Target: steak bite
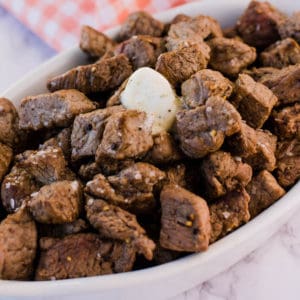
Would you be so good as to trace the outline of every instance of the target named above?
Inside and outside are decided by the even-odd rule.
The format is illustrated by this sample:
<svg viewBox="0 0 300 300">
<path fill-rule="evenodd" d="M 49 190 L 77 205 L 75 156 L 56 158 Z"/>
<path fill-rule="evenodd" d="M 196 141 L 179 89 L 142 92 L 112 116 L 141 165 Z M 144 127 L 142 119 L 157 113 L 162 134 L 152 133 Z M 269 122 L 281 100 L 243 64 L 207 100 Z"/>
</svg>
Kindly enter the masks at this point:
<svg viewBox="0 0 300 300">
<path fill-rule="evenodd" d="M 139 225 L 134 215 L 116 206 L 111 205 L 104 201 L 99 199 L 95 199 L 88 197 L 86 207 L 87 217 L 92 226 L 99 231 L 101 236 L 122 241 L 132 245 L 138 253 L 143 254 L 147 260 L 152 260 L 155 247 L 155 243 L 147 237 L 145 230 Z"/>
<path fill-rule="evenodd" d="M 238 159 L 232 157 L 229 153 L 221 151 L 217 151 L 206 156 L 201 163 L 201 167 L 200 170 L 202 179 L 204 182 L 205 192 L 210 199 L 217 198 L 223 196 L 227 193 L 241 187 L 245 187 L 250 181 L 252 176 L 252 168 L 247 164 L 242 162 Z"/>
<path fill-rule="evenodd" d="M 182 47 L 176 50 L 164 53 L 159 56 L 156 64 L 155 69 L 167 78 L 172 85 L 175 86 L 181 83 L 186 80 L 193 74 L 202 69 L 206 68 L 209 58 L 209 47 L 204 44 L 194 44 Z"/>
<path fill-rule="evenodd" d="M 289 187 L 297 181 L 300 177 L 300 143 L 299 139 L 292 139 L 294 140 L 279 142 L 278 144 L 276 154 L 277 162 L 276 177 L 280 185 L 284 187 Z"/>
<path fill-rule="evenodd" d="M 80 45 L 80 48 L 91 57 L 96 58 L 103 56 L 107 51 L 113 50 L 116 44 L 114 41 L 104 34 L 87 25 L 85 25 L 81 27 Z"/>
<path fill-rule="evenodd" d="M 96 174 L 101 173 L 102 170 L 100 166 L 94 161 L 91 161 L 85 164 L 82 164 L 79 169 L 78 172 L 79 177 L 86 181 L 91 180 Z"/>
<path fill-rule="evenodd" d="M 251 218 L 253 218 L 271 205 L 285 194 L 285 190 L 279 185 L 273 175 L 267 171 L 263 170 L 254 177 L 246 188 L 247 191 L 250 197 L 249 210 Z"/>
<path fill-rule="evenodd" d="M 294 39 L 290 38 L 286 38 L 286 39 L 278 41 L 270 46 L 261 53 L 259 57 L 262 65 L 268 67 L 281 68 L 300 63 L 300 47 L 298 43 Z"/>
<path fill-rule="evenodd" d="M 67 168 L 67 163 L 62 152 L 61 148 L 57 147 L 49 147 L 44 150 L 32 151 L 29 152 L 24 159 L 19 162 L 20 166 L 25 169 L 30 174 L 35 178 L 35 180 L 43 184 L 49 184 L 56 181 L 74 177 Z"/>
<path fill-rule="evenodd" d="M 193 18 L 189 16 L 184 14 L 177 14 L 172 20 L 170 23 L 170 25 L 179 23 L 180 22 L 184 22 L 188 21 L 192 19 Z"/>
<path fill-rule="evenodd" d="M 245 70 L 240 74 L 246 74 L 250 76 L 255 80 L 253 81 L 259 81 L 260 83 L 261 78 L 265 76 L 265 75 L 269 75 L 274 73 L 278 71 L 279 71 L 279 69 L 271 67 L 257 67 L 259 68 L 254 67 L 249 70 Z"/>
<path fill-rule="evenodd" d="M 245 162 L 249 164 L 254 170 L 261 170 L 265 169 L 272 172 L 275 168 L 276 162 L 275 154 L 277 138 L 268 131 L 266 130 L 255 130 L 249 126 L 244 123 L 242 123 L 240 132 L 227 139 L 228 148 L 233 155 L 239 156 L 243 158 Z"/>
<path fill-rule="evenodd" d="M 58 181 L 42 187 L 39 191 L 32 194 L 30 199 L 28 205 L 33 216 L 35 220 L 41 223 L 52 224 L 60 224 L 70 222 L 72 222 L 78 218 L 81 208 L 81 189 L 80 185 L 78 181 Z"/>
<path fill-rule="evenodd" d="M 283 39 L 289 37 L 290 37 L 294 39 L 299 43 L 300 43 L 300 11 L 297 11 L 287 18 L 286 18 L 279 24 L 278 29 L 280 36 Z"/>
<path fill-rule="evenodd" d="M 118 39 L 122 41 L 126 40 L 136 35 L 147 35 L 151 36 L 158 37 L 162 36 L 164 29 L 164 24 L 161 22 L 155 19 L 149 14 L 143 11 L 137 11 L 137 12 L 130 14 L 125 22 L 121 27 L 119 33 Z"/>
<path fill-rule="evenodd" d="M 123 54 L 121 54 L 110 58 L 102 59 L 93 64 L 76 67 L 68 71 L 49 80 L 47 84 L 49 91 L 53 92 L 62 89 L 76 89 L 86 94 L 100 92 L 102 92 L 116 88 L 126 79 L 132 74 L 132 68 L 127 57 Z"/>
<path fill-rule="evenodd" d="M 132 269 L 135 259 L 135 250 L 127 244 L 110 241 L 101 239 L 97 234 L 89 233 L 83 233 L 81 234 L 76 234 L 65 237 L 63 239 L 47 238 L 40 239 L 41 254 L 35 274 L 35 280 L 54 280 L 102 275 L 107 274 L 130 271 Z"/>
<path fill-rule="evenodd" d="M 0 129 L 1 127 L 0 136 L 0 143 L 3 143 L 11 147 L 15 145 L 16 142 L 18 142 L 18 115 L 17 111 L 15 107 L 11 101 L 5 98 L 0 98 Z"/>
<path fill-rule="evenodd" d="M 244 223 L 248 222 L 250 218 L 249 208 L 248 207 L 250 198 L 247 192 L 243 189 L 239 190 L 233 191 L 220 198 L 214 203 L 209 206 L 210 214 L 211 227 L 212 227 L 210 239 L 210 243 L 214 242 L 240 226 Z"/>
<path fill-rule="evenodd" d="M 248 44 L 255 47 L 263 48 L 271 44 L 280 39 L 278 31 L 278 25 L 286 19 L 284 15 L 269 3 L 267 2 L 251 1 L 248 7 L 244 13 L 239 19 L 236 25 L 238 32 L 244 41 Z"/>
<path fill-rule="evenodd" d="M 226 136 L 230 136 L 239 131 L 241 124 L 241 117 L 232 104 L 220 97 L 216 96 L 208 99 L 204 105 L 194 109 L 179 111 L 176 116 L 176 127 L 181 148 L 184 153 L 190 157 L 195 158 L 199 158 L 203 157 L 209 153 L 218 150 L 222 145 Z"/>
<path fill-rule="evenodd" d="M 209 210 L 205 200 L 183 188 L 182 188 L 177 185 L 171 184 L 166 186 L 165 186 L 161 193 L 160 197 L 162 212 L 161 220 L 160 245 L 164 248 L 177 251 L 194 252 L 198 252 L 207 250 L 211 231 Z"/>
<path fill-rule="evenodd" d="M 29 196 L 33 193 L 39 190 L 40 184 L 36 181 L 32 175 L 22 168 L 17 164 L 11 169 L 10 173 L 6 175 L 2 183 L 1 188 L 1 197 L 3 206 L 9 214 L 18 209 Z"/>
<path fill-rule="evenodd" d="M 195 108 L 199 106 L 204 104 L 207 99 L 212 96 L 219 96 L 225 98 L 229 97 L 231 95 L 233 88 L 233 84 L 219 72 L 207 69 L 199 71 L 193 75 L 189 79 L 182 83 L 181 87 L 181 91 L 183 98 L 185 104 L 190 108 Z"/>
<path fill-rule="evenodd" d="M 269 118 L 272 109 L 278 100 L 271 90 L 262 84 L 254 81 L 251 77 L 245 74 L 240 74 L 237 79 L 235 83 L 235 95 L 233 103 L 236 106 L 242 117 L 247 123 L 249 125 L 254 128 L 261 128 L 265 122 Z"/>
<path fill-rule="evenodd" d="M 124 109 L 120 106 L 114 106 L 108 108 L 102 109 L 98 109 L 89 113 L 81 114 L 76 117 L 74 121 L 73 126 L 71 138 L 72 154 L 72 159 L 75 160 L 88 156 L 94 156 L 99 145 L 101 141 L 104 129 L 108 119 L 111 115 L 117 112 L 124 111 Z"/>
<path fill-rule="evenodd" d="M 30 280 L 33 272 L 33 265 L 36 253 L 37 243 L 37 235 L 36 226 L 26 208 L 23 207 L 13 214 L 8 215 L 0 224 L 0 279 L 7 280 Z"/>
<path fill-rule="evenodd" d="M 71 125 L 76 115 L 94 110 L 96 106 L 83 94 L 76 90 L 62 90 L 54 93 L 50 93 L 33 96 L 29 96 L 22 99 L 19 110 L 20 120 L 19 125 L 21 129 L 32 130 L 39 130 L 44 128 L 61 127 L 67 127 Z"/>
<path fill-rule="evenodd" d="M 160 54 L 165 50 L 163 39 L 157 37 L 142 35 L 137 35 L 139 36 L 134 36 L 128 40 L 125 41 L 118 45 L 114 51 L 116 55 L 123 53 L 128 57 L 134 69 L 135 70 L 141 67 L 147 66 L 154 67 L 157 59 Z"/>
<path fill-rule="evenodd" d="M 140 158 L 144 156 L 153 145 L 153 141 L 151 131 L 151 122 L 149 121 L 146 113 L 133 110 L 126 110 L 126 111 L 113 114 L 108 120 L 104 131 L 102 140 L 96 151 L 96 162 L 100 164 L 107 159 L 122 160 L 129 158 Z"/>
<path fill-rule="evenodd" d="M 208 44 L 211 48 L 209 64 L 212 69 L 219 71 L 224 74 L 233 77 L 237 76 L 242 70 L 246 68 L 253 63 L 256 59 L 256 49 L 242 42 L 237 39 L 231 39 L 220 37 L 219 38 L 215 38 L 209 41 Z"/>
<path fill-rule="evenodd" d="M 182 155 L 180 151 L 177 147 L 176 143 L 172 135 L 165 131 L 163 131 L 152 137 L 154 138 L 153 139 L 153 146 L 149 151 L 144 159 L 146 161 L 155 164 L 165 164 L 176 161 L 180 160 L 182 157 Z"/>
<path fill-rule="evenodd" d="M 88 182 L 85 191 L 90 194 L 96 197 L 107 201 L 113 204 L 135 213 L 146 213 L 153 210 L 156 205 L 155 199 L 153 193 L 154 188 L 162 182 L 165 177 L 165 173 L 161 171 L 157 168 L 149 164 L 138 162 L 124 169 L 116 175 L 106 177 L 101 174 L 96 175 L 93 180 Z"/>
<path fill-rule="evenodd" d="M 8 171 L 9 169 L 9 167 L 13 158 L 13 152 L 11 148 L 1 143 L 0 144 L 0 183 Z"/>
<path fill-rule="evenodd" d="M 298 65 L 293 65 L 288 67 L 282 68 L 282 69 L 267 75 L 263 76 L 260 80 L 260 82 L 268 87 L 278 98 L 278 105 L 284 105 L 300 101 L 300 87 L 299 83 L 300 77 L 300 64 L 296 64 Z"/>
<path fill-rule="evenodd" d="M 273 111 L 272 116 L 273 126 L 275 134 L 277 135 L 279 139 L 283 140 L 285 139 L 300 138 L 300 104 L 297 103 L 292 106 L 288 107 L 286 107 L 278 111 Z"/>
</svg>

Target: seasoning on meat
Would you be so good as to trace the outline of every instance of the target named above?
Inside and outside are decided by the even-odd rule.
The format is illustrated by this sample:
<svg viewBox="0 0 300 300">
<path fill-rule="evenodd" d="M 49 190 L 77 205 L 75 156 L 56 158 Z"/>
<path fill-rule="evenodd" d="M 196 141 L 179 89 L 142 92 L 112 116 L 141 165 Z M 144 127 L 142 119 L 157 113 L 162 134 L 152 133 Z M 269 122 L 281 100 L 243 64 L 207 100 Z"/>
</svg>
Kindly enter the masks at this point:
<svg viewBox="0 0 300 300">
<path fill-rule="evenodd" d="M 67 127 L 71 125 L 76 115 L 94 110 L 96 106 L 83 94 L 76 90 L 63 90 L 53 93 L 42 94 L 35 96 L 25 97 L 21 102 L 19 110 L 20 121 L 19 124 L 20 128 L 30 130 L 39 130 L 44 128 L 61 127 Z"/>
<path fill-rule="evenodd" d="M 237 79 L 235 83 L 235 94 L 233 102 L 237 108 L 242 117 L 247 123 L 249 125 L 254 128 L 261 128 L 265 122 L 269 117 L 274 106 L 278 100 L 271 90 L 262 84 L 254 81 L 249 75 L 244 74 L 240 74 Z"/>
<path fill-rule="evenodd" d="M 118 87 L 125 79 L 129 77 L 132 72 L 132 68 L 127 57 L 123 53 L 112 58 L 102 59 L 93 64 L 81 66 L 72 69 L 63 74 L 57 76 L 49 80 L 47 85 L 50 92 L 52 92 L 63 89 L 76 89 L 86 94 L 98 92 L 103 92 Z"/>
<path fill-rule="evenodd" d="M 207 99 L 212 96 L 219 96 L 224 98 L 228 98 L 231 94 L 233 89 L 233 84 L 219 72 L 213 70 L 205 69 L 199 71 L 193 75 L 189 79 L 182 83 L 181 87 L 181 91 L 183 98 L 184 103 L 190 108 L 195 108 L 199 106 L 204 104 Z"/>
<path fill-rule="evenodd" d="M 211 231 L 209 210 L 205 200 L 183 188 L 182 188 L 177 185 L 171 184 L 166 186 L 165 186 L 161 193 L 160 198 L 162 210 L 160 238 L 160 245 L 164 248 L 172 250 L 190 252 L 198 252 L 207 250 Z"/>
<path fill-rule="evenodd" d="M 88 197 L 86 207 L 87 217 L 92 226 L 99 231 L 100 235 L 104 237 L 119 240 L 133 245 L 137 252 L 144 255 L 147 260 L 152 260 L 155 247 L 155 243 L 147 237 L 145 230 L 139 225 L 134 215 L 116 206 L 108 204 L 108 203 L 100 199 L 95 199 Z"/>
<path fill-rule="evenodd" d="M 127 19 L 121 27 L 119 32 L 118 39 L 122 41 L 130 38 L 136 35 L 148 35 L 156 37 L 160 37 L 163 33 L 164 29 L 164 24 L 161 22 L 155 19 L 149 14 L 143 11 L 138 11 L 129 15 Z"/>
<path fill-rule="evenodd" d="M 239 190 L 233 191 L 220 198 L 214 203 L 209 206 L 210 214 L 210 219 L 212 228 L 210 240 L 210 244 L 214 242 L 245 223 L 249 221 L 250 215 L 248 206 L 249 206 L 250 197 L 247 192 L 243 189 Z"/>
<path fill-rule="evenodd" d="M 190 157 L 195 158 L 199 158 L 203 157 L 209 153 L 218 150 L 222 145 L 226 136 L 230 136 L 239 131 L 241 124 L 241 117 L 232 104 L 220 97 L 216 96 L 208 99 L 204 105 L 194 109 L 181 111 L 176 114 L 176 127 L 181 148 L 184 153 Z"/>
<path fill-rule="evenodd" d="M 78 181 L 58 181 L 42 187 L 39 191 L 32 194 L 30 199 L 28 205 L 33 216 L 35 220 L 41 223 L 52 224 L 60 224 L 74 221 L 78 218 L 81 208 L 81 187 Z"/>
<path fill-rule="evenodd" d="M 54 280 L 102 275 L 107 274 L 130 271 L 135 260 L 135 250 L 130 246 L 124 243 L 120 243 L 102 239 L 97 234 L 89 233 L 81 233 L 68 236 L 62 239 L 48 238 L 44 238 L 40 239 L 41 254 L 35 274 L 35 280 Z"/>
<path fill-rule="evenodd" d="M 245 186 L 250 182 L 252 175 L 252 168 L 247 164 L 242 162 L 239 158 L 233 157 L 227 152 L 221 151 L 217 151 L 210 154 L 203 159 L 200 170 L 202 179 L 204 184 L 205 190 L 206 195 L 211 199 L 217 198 L 223 196 L 229 192 Z"/>
<path fill-rule="evenodd" d="M 250 197 L 249 210 L 251 218 L 253 218 L 271 205 L 285 194 L 285 190 L 279 185 L 273 175 L 267 171 L 263 170 L 254 177 L 246 188 L 247 191 Z"/>
<path fill-rule="evenodd" d="M 103 133 L 103 137 L 100 144 L 97 149 L 96 154 L 96 160 L 99 164 L 108 158 L 119 160 L 123 160 L 127 158 L 139 158 L 144 156 L 153 145 L 153 141 L 151 133 L 151 123 L 147 117 L 146 113 L 133 110 L 126 110 L 126 111 L 113 114 L 108 120 Z"/>
<path fill-rule="evenodd" d="M 72 159 L 75 160 L 85 157 L 90 156 L 94 156 L 99 145 L 101 141 L 104 129 L 109 117 L 113 114 L 125 110 L 120 106 L 107 107 L 109 108 L 95 110 L 91 112 L 83 114 L 78 115 L 74 120 L 71 138 L 72 154 Z"/>
<path fill-rule="evenodd" d="M 236 39 L 231 39 L 220 37 L 208 41 L 208 44 L 211 48 L 209 64 L 212 69 L 219 71 L 224 74 L 232 77 L 236 77 L 240 72 L 248 66 L 252 64 L 256 59 L 256 49 Z"/>
<path fill-rule="evenodd" d="M 277 162 L 276 177 L 280 185 L 284 187 L 288 187 L 295 183 L 300 177 L 300 139 L 292 139 L 294 140 L 279 142 L 277 148 L 276 154 Z"/>
<path fill-rule="evenodd" d="M 300 63 L 300 47 L 298 43 L 294 39 L 290 38 L 286 38 L 286 39 L 278 41 L 270 46 L 261 53 L 259 57 L 262 65 L 268 67 L 281 68 Z"/>
<path fill-rule="evenodd" d="M 8 215 L 0 224 L 0 279 L 9 280 L 30 280 L 34 270 L 34 260 L 36 255 L 37 241 L 37 235 L 36 226 L 26 208 L 23 207 L 13 214 Z"/>
<path fill-rule="evenodd" d="M 157 59 L 160 54 L 165 50 L 163 39 L 156 37 L 149 36 L 143 35 L 138 35 L 130 38 L 130 39 L 123 42 L 118 45 L 114 51 L 116 55 L 123 53 L 128 57 L 132 65 L 134 70 L 145 66 L 154 67 Z"/>
<path fill-rule="evenodd" d="M 97 58 L 103 56 L 106 52 L 111 50 L 115 47 L 116 43 L 111 39 L 107 36 L 101 32 L 100 32 L 89 26 L 85 25 L 86 26 L 82 26 L 81 30 L 80 43 L 80 48 L 85 52 L 91 57 L 95 57 Z"/>
<path fill-rule="evenodd" d="M 192 44 L 194 45 L 186 46 L 182 47 L 176 50 L 167 52 L 160 55 L 156 63 L 155 69 L 167 78 L 170 83 L 175 86 L 181 83 L 186 80 L 192 75 L 198 71 L 207 67 L 210 52 L 208 47 L 200 44 Z"/>
<path fill-rule="evenodd" d="M 254 1 L 252 0 L 243 15 L 239 19 L 236 25 L 238 32 L 244 41 L 248 44 L 259 48 L 263 48 L 271 44 L 280 39 L 278 31 L 278 25 L 286 19 L 284 15 L 273 6 L 267 2 Z"/>
</svg>

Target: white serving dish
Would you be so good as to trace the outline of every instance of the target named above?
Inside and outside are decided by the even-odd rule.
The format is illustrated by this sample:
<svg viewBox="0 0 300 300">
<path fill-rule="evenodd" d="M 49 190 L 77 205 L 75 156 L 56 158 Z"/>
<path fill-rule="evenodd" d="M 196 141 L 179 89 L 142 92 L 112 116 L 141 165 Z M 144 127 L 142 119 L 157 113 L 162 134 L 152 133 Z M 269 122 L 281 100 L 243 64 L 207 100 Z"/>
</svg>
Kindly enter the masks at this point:
<svg viewBox="0 0 300 300">
<path fill-rule="evenodd" d="M 281 227 L 300 206 L 299 196 L 300 192 L 300 183 L 298 183 L 278 202 L 251 221 L 234 232 L 210 246 L 207 252 L 196 254 L 159 266 L 133 272 L 85 278 L 44 282 L 32 282 L 0 281 L 0 299 L 56 299 L 65 300 L 70 299 L 74 300 L 85 299 L 165 299 L 191 288 L 204 281 L 209 279 L 238 261 L 255 249 Z M 85 61 L 85 55 L 76 47 L 56 56 L 30 73 L 1 95 L 13 100 L 17 106 L 22 97 L 46 91 L 45 84 L 47 79 Z M 204 0 L 192 3 L 158 14 L 159 19 L 166 22 L 170 20 L 178 13 L 183 13 L 193 16 L 200 14 L 210 15 L 218 19 L 224 27 L 232 25 L 248 4 L 248 0 Z M 272 3 L 285 12 L 290 13 L 300 8 L 298 1 L 290 0 L 273 0 Z M 107 32 L 113 37 L 119 29 L 115 28 Z"/>
</svg>

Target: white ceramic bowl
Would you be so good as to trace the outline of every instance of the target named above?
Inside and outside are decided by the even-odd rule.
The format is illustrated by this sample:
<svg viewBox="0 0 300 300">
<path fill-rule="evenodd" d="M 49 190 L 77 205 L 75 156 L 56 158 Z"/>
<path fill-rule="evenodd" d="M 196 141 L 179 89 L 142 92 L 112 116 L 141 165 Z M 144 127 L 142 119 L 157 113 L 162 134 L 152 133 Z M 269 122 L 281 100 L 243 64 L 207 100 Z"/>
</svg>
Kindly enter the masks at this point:
<svg viewBox="0 0 300 300">
<path fill-rule="evenodd" d="M 165 299 L 190 288 L 208 279 L 232 265 L 256 248 L 280 228 L 290 217 L 300 205 L 299 197 L 300 191 L 300 183 L 298 183 L 280 200 L 253 220 L 209 247 L 208 251 L 198 254 L 194 254 L 167 264 L 142 270 L 127 273 L 85 278 L 43 282 L 32 282 L 0 281 L 0 299 L 19 299 L 25 297 L 29 299 L 58 299 L 62 300 L 69 299 L 75 300 L 84 299 L 120 299 Z M 53 58 L 26 76 L 5 92 L 2 96 L 9 98 L 17 105 L 22 97 L 46 91 L 45 84 L 47 79 L 85 61 L 85 55 L 76 47 L 62 53 Z M 177 13 L 183 13 L 193 16 L 200 14 L 208 14 L 218 19 L 224 27 L 232 25 L 248 4 L 249 0 L 202 0 L 167 11 L 157 15 L 159 19 L 166 22 L 171 20 Z M 273 0 L 272 3 L 285 12 L 290 13 L 300 8 L 297 0 Z M 114 36 L 119 28 L 108 31 L 109 36 Z"/>
</svg>

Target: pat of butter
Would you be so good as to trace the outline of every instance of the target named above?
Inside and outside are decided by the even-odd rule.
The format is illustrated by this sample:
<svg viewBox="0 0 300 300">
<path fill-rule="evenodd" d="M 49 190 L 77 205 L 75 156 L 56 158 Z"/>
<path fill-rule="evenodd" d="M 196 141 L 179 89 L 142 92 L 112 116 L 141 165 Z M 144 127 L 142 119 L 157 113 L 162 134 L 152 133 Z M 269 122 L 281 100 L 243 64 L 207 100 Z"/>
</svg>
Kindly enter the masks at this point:
<svg viewBox="0 0 300 300">
<path fill-rule="evenodd" d="M 149 119 L 153 121 L 152 129 L 152 133 L 156 134 L 162 131 L 168 131 L 171 127 L 175 119 L 176 112 L 181 108 L 181 104 L 170 84 L 166 78 L 156 71 L 148 67 L 144 67 L 137 70 L 130 76 L 127 84 L 119 99 L 125 108 L 143 111 L 147 113 Z"/>
</svg>

